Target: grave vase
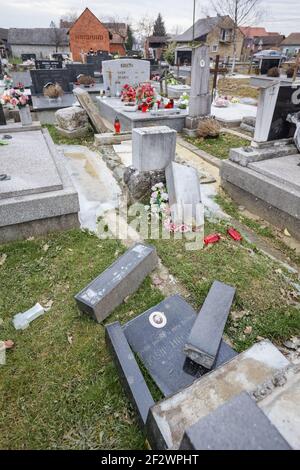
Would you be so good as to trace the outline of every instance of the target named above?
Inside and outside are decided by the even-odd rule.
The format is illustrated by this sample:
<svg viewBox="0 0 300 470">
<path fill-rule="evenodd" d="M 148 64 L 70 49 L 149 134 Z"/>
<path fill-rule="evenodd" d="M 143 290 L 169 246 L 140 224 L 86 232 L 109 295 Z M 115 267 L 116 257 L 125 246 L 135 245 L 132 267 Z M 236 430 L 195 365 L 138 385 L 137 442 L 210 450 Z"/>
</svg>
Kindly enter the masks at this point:
<svg viewBox="0 0 300 470">
<path fill-rule="evenodd" d="M 28 126 L 32 124 L 32 119 L 29 105 L 25 105 L 27 106 L 21 107 L 19 108 L 19 112 L 22 125 L 23 126 Z"/>
</svg>

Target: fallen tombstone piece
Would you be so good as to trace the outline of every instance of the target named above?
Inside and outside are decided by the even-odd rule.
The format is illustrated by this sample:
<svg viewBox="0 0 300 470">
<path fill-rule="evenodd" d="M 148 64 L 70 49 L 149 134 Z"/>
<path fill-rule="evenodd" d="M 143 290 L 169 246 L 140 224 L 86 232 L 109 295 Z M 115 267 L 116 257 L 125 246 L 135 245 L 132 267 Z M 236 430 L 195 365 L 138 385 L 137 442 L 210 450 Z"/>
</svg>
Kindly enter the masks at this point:
<svg viewBox="0 0 300 470">
<path fill-rule="evenodd" d="M 219 281 L 215 281 L 212 286 L 199 313 L 184 347 L 184 352 L 190 359 L 208 369 L 212 368 L 214 364 L 221 344 L 223 332 L 225 327 L 234 297 L 236 289 Z"/>
<path fill-rule="evenodd" d="M 80 137 L 85 135 L 88 131 L 89 127 L 87 114 L 85 110 L 78 106 L 72 106 L 72 107 L 60 109 L 55 113 L 55 119 L 57 124 L 56 128 L 61 135 L 72 138 Z"/>
<path fill-rule="evenodd" d="M 145 426 L 149 410 L 154 403 L 154 401 L 148 388 L 141 371 L 137 363 L 124 334 L 120 324 L 117 322 L 107 326 L 105 330 L 106 339 L 106 343 L 112 353 L 114 361 L 118 369 L 118 372 L 128 397 L 136 411 L 138 415 L 140 423 L 143 427 Z"/>
<path fill-rule="evenodd" d="M 180 446 L 180 450 L 291 450 L 290 446 L 272 423 L 246 392 L 243 392 L 215 410 L 186 430 Z"/>
<path fill-rule="evenodd" d="M 38 303 L 35 306 L 23 313 L 19 313 L 14 316 L 13 321 L 14 326 L 16 330 L 20 330 L 19 329 L 23 330 L 27 328 L 30 324 L 31 322 L 45 313 L 45 311 L 43 307 Z"/>
<path fill-rule="evenodd" d="M 168 396 L 193 383 L 196 379 L 205 375 L 209 371 L 187 358 L 183 350 L 188 337 L 197 317 L 196 311 L 179 295 L 173 295 L 163 301 L 127 323 L 123 328 L 127 340 L 133 351 L 137 355 L 164 396 Z M 215 365 L 217 367 L 235 357 L 237 353 L 232 348 L 222 341 Z"/>
<path fill-rule="evenodd" d="M 198 227 L 204 227 L 204 210 L 198 210 L 204 207 L 201 201 L 201 195 L 199 178 L 196 169 L 172 161 L 167 167 L 165 172 L 171 212 L 172 220 L 173 223 L 178 224 L 196 225 Z"/>
<path fill-rule="evenodd" d="M 147 275 L 156 267 L 158 261 L 156 249 L 152 246 L 139 243 L 130 249 L 79 293 L 75 297 L 78 306 L 81 311 L 93 317 L 96 321 L 100 323 L 106 319 L 114 309 L 120 305 L 128 295 L 130 295 L 137 290 Z"/>
<path fill-rule="evenodd" d="M 262 341 L 218 368 L 177 393 L 151 407 L 146 424 L 147 437 L 152 449 L 170 449 L 174 450 L 179 448 L 186 430 L 229 400 L 245 391 L 251 394 L 259 386 L 271 379 L 276 372 L 284 370 L 290 363 L 277 348 L 270 341 Z"/>
<path fill-rule="evenodd" d="M 103 133 L 107 132 L 107 129 L 96 106 L 92 100 L 88 92 L 80 88 L 74 88 L 73 92 L 83 109 L 85 110 L 88 115 L 93 126 L 98 133 Z"/>
</svg>

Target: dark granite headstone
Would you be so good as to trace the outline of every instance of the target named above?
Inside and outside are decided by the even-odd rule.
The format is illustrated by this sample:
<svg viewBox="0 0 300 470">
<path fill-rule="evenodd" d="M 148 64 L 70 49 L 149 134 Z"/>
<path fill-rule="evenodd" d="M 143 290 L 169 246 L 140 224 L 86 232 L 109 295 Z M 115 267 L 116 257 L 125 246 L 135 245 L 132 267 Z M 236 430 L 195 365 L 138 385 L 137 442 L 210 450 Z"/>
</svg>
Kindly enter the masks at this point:
<svg viewBox="0 0 300 470">
<path fill-rule="evenodd" d="M 53 69 L 61 69 L 62 67 L 62 61 L 58 60 L 37 60 L 35 61 L 36 69 L 48 70 Z"/>
<path fill-rule="evenodd" d="M 6 125 L 6 121 L 3 108 L 1 102 L 0 104 L 0 125 Z"/>
<path fill-rule="evenodd" d="M 124 327 L 124 333 L 132 349 L 139 357 L 155 382 L 164 395 L 168 396 L 191 384 L 198 378 L 206 374 L 208 370 L 193 362 L 184 355 L 184 346 L 197 317 L 196 313 L 192 307 L 183 299 L 179 295 L 175 295 L 168 298 L 162 302 L 126 324 Z M 215 368 L 236 356 L 235 351 L 224 342 L 222 341 L 220 349 L 215 364 Z M 158 323 L 155 328 L 155 318 L 157 316 Z M 156 316 L 155 312 L 161 312 Z"/>
<path fill-rule="evenodd" d="M 77 77 L 81 74 L 86 75 L 93 77 L 94 77 L 95 67 L 93 64 L 80 64 L 73 63 L 71 64 L 67 64 L 66 67 L 70 72 L 70 81 L 74 83 L 75 82 L 77 81 Z"/>
<path fill-rule="evenodd" d="M 28 60 L 36 60 L 36 54 L 34 53 L 24 53 L 26 54 L 21 54 L 21 58 L 23 62 L 27 61 Z"/>
<path fill-rule="evenodd" d="M 129 346 L 120 324 L 117 322 L 107 326 L 105 330 L 106 339 L 106 343 L 112 353 L 114 361 L 118 369 L 119 375 L 128 397 L 137 412 L 142 428 L 145 425 L 150 407 L 154 405 L 154 401 L 149 390 L 141 371 Z"/>
<path fill-rule="evenodd" d="M 261 66 L 260 71 L 262 75 L 266 75 L 271 68 L 278 67 L 280 66 L 281 58 L 275 58 L 269 57 L 271 58 L 263 58 L 261 62 Z"/>
<path fill-rule="evenodd" d="M 287 450 L 291 450 L 290 446 L 264 413 L 250 397 L 246 392 L 243 392 L 221 406 L 200 420 L 194 425 L 187 429 L 180 446 L 180 450 Z"/>
<path fill-rule="evenodd" d="M 103 72 L 102 71 L 102 62 L 108 60 L 109 60 L 113 57 L 109 54 L 107 53 L 103 53 L 98 55 L 93 55 L 87 56 L 87 64 L 92 65 L 95 67 L 95 71 Z"/>
<path fill-rule="evenodd" d="M 236 289 L 219 281 L 215 281 L 212 286 L 198 315 L 185 345 L 184 350 L 187 356 L 195 362 L 209 369 L 213 367 L 220 345 L 222 339 L 223 333 L 233 301 Z"/>
<path fill-rule="evenodd" d="M 43 94 L 43 89 L 46 84 L 50 82 L 59 84 L 65 92 L 71 92 L 70 81 L 70 71 L 67 69 L 53 69 L 51 70 L 32 70 L 30 71 L 33 87 L 33 94 Z"/>
<path fill-rule="evenodd" d="M 293 137 L 295 133 L 296 128 L 295 124 L 293 124 L 287 121 L 287 115 L 296 113 L 300 111 L 300 87 L 296 88 L 292 88 L 291 86 L 281 86 L 278 93 L 277 101 L 275 107 L 268 137 L 268 141 Z"/>
<path fill-rule="evenodd" d="M 138 243 L 130 249 L 125 252 L 121 257 L 80 292 L 75 297 L 77 303 L 80 310 L 94 318 L 100 323 L 106 319 L 112 311 L 120 305 L 127 296 L 135 292 L 139 287 L 147 275 L 156 267 L 158 260 L 156 250 L 153 246 Z"/>
</svg>

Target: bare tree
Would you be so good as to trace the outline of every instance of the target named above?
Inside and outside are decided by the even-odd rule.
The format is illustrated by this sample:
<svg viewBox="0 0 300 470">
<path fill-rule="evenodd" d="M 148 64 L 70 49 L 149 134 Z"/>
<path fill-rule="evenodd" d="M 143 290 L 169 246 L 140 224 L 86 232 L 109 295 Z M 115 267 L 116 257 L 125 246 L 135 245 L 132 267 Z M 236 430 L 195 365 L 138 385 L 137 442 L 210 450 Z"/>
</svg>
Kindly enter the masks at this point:
<svg viewBox="0 0 300 470">
<path fill-rule="evenodd" d="M 117 34 L 122 40 L 125 44 L 127 37 L 127 27 L 131 22 L 129 17 L 121 19 L 120 17 L 116 16 L 111 16 L 107 18 L 107 22 L 111 24 L 111 29 L 113 34 Z"/>
<path fill-rule="evenodd" d="M 73 25 L 76 21 L 78 18 L 78 14 L 75 12 L 69 12 L 67 13 L 61 17 L 60 22 L 60 27 L 64 27 L 64 24 L 69 25 L 66 27 Z"/>
<path fill-rule="evenodd" d="M 50 27 L 51 29 L 52 27 L 51 38 L 55 46 L 56 53 L 57 53 L 60 46 L 64 45 L 65 37 L 65 31 L 62 29 L 57 27 L 55 23 L 52 21 L 51 20 Z"/>
<path fill-rule="evenodd" d="M 238 29 L 242 26 L 247 24 L 248 25 L 252 24 L 261 18 L 263 14 L 262 4 L 262 0 L 211 0 L 212 6 L 216 13 L 222 16 L 229 16 L 232 20 L 234 24 L 232 42 L 233 40 L 233 51 L 232 74 L 235 69 L 237 51 Z"/>
</svg>

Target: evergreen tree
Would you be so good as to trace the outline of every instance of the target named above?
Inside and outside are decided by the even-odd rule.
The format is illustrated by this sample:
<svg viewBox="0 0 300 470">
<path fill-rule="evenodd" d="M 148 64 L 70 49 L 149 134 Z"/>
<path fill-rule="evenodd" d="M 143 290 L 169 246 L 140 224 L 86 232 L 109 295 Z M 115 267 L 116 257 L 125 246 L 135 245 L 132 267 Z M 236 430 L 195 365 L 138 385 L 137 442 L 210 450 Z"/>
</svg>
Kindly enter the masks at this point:
<svg viewBox="0 0 300 470">
<path fill-rule="evenodd" d="M 157 18 L 154 24 L 153 35 L 154 36 L 164 37 L 167 35 L 166 32 L 164 21 L 161 14 L 159 13 Z"/>
<path fill-rule="evenodd" d="M 126 43 L 125 45 L 127 50 L 131 50 L 133 49 L 134 41 L 134 37 L 132 29 L 130 25 L 128 25 L 127 32 L 127 38 Z"/>
</svg>

